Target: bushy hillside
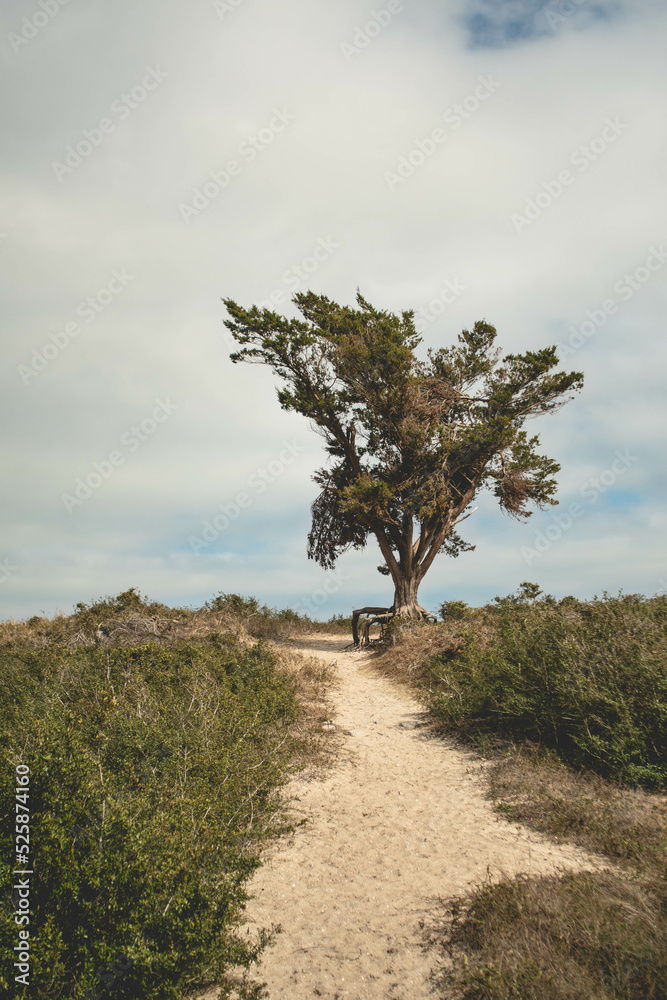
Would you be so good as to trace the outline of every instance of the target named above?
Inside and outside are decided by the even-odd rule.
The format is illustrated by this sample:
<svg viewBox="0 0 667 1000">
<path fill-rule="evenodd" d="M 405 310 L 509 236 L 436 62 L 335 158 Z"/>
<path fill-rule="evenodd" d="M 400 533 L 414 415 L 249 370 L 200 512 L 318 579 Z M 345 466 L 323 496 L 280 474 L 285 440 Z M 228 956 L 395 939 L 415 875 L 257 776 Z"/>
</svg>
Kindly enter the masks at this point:
<svg viewBox="0 0 667 1000">
<path fill-rule="evenodd" d="M 666 886 L 667 824 L 664 789 L 667 782 L 667 598 L 632 595 L 580 601 L 570 597 L 559 601 L 541 594 L 538 585 L 525 583 L 517 593 L 481 608 L 469 608 L 462 602 L 443 602 L 440 623 L 413 625 L 395 620 L 378 661 L 385 669 L 407 678 L 416 686 L 440 731 L 458 737 L 489 758 L 489 794 L 499 812 L 511 820 L 575 843 L 610 859 L 608 871 L 512 879 L 480 886 L 470 897 L 451 903 L 449 931 L 435 943 L 449 953 L 453 965 L 440 983 L 441 996 L 457 1000 L 659 1000 L 667 998 L 667 890 Z"/>
<path fill-rule="evenodd" d="M 551 748 L 566 762 L 630 784 L 658 787 L 667 784 L 667 598 L 645 599 L 634 595 L 583 602 L 573 599 L 502 600 L 477 612 L 462 612 L 450 644 L 430 659 L 426 668 L 432 682 L 432 708 L 439 718 L 478 740 L 495 735 L 515 741 L 529 740 Z"/>
<path fill-rule="evenodd" d="M 245 998 L 257 992 L 239 982 L 238 970 L 249 966 L 267 936 L 263 933 L 252 943 L 237 936 L 247 880 L 259 863 L 259 847 L 287 824 L 276 793 L 288 774 L 307 757 L 308 729 L 301 724 L 303 675 L 287 670 L 261 636 L 284 636 L 287 630 L 306 628 L 308 623 L 292 612 L 278 613 L 235 595 L 221 596 L 196 613 L 147 602 L 133 590 L 88 606 L 81 604 L 74 615 L 4 624 L 0 631 L 0 743 L 2 839 L 2 900 L 0 938 L 5 956 L 19 943 L 19 930 L 30 932 L 30 997 L 74 999 L 85 996 L 165 1000 L 180 998 L 193 986 L 216 980 Z M 29 816 L 30 891 L 29 925 L 14 922 L 16 767 L 20 764 L 21 821 Z M 0 971 L 3 996 L 28 995 L 7 964 Z"/>
</svg>

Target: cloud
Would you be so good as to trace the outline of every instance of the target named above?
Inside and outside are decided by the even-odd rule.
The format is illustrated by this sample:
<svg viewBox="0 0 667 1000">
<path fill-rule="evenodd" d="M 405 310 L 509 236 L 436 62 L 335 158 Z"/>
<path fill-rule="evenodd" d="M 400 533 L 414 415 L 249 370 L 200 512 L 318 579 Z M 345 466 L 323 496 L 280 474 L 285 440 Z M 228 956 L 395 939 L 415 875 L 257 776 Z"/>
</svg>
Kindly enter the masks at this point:
<svg viewBox="0 0 667 1000">
<path fill-rule="evenodd" d="M 540 584 L 555 593 L 619 584 L 652 593 L 663 553 L 655 530 L 664 490 L 664 315 L 667 266 L 633 288 L 626 282 L 667 239 L 664 193 L 665 15 L 654 2 L 619 6 L 587 3 L 548 36 L 535 28 L 540 10 L 533 4 L 409 3 L 347 62 L 340 46 L 367 24 L 357 5 L 246 0 L 221 18 L 212 3 L 191 8 L 149 0 L 138 7 L 122 0 L 111 15 L 100 7 L 67 5 L 17 53 L 6 43 L 0 72 L 15 98 L 6 107 L 0 252 L 6 280 L 1 403 L 9 433 L 3 445 L 5 523 L 0 533 L 0 556 L 18 567 L 0 587 L 6 614 L 30 614 L 133 586 L 178 604 L 202 600 L 221 587 L 289 605 L 320 586 L 324 573 L 304 556 L 310 505 L 317 491 L 309 476 L 324 460 L 320 440 L 299 416 L 281 411 L 270 371 L 229 362 L 221 296 L 249 305 L 283 293 L 278 310 L 294 316 L 291 292 L 309 287 L 351 304 L 357 287 L 383 309 L 429 308 L 423 348 L 451 343 L 460 329 L 486 317 L 506 352 L 562 343 L 564 368 L 585 371 L 586 388 L 572 405 L 536 425 L 546 452 L 561 461 L 561 499 L 565 506 L 618 449 L 635 448 L 641 459 L 592 514 L 539 560 Z M 436 563 L 424 585 L 424 600 L 486 598 L 513 590 L 529 574 L 519 552 L 551 512 L 516 526 L 488 499 L 466 526 L 477 552 Z M 248 478 L 295 439 L 306 451 L 198 558 L 187 539 L 247 487 Z M 131 428 L 149 418 L 158 398 L 172 398 L 178 409 L 69 515 L 60 498 L 114 451 Z M 113 102 L 140 83 L 150 65 L 169 75 L 59 182 L 51 164 L 110 113 Z M 390 596 L 375 546 L 342 557 L 351 579 L 321 613 Z M 178 207 L 234 158 L 242 167 L 188 224 Z M 426 149 L 435 128 L 446 136 L 392 191 L 384 178 L 414 151 Z M 15 0 L 5 5 L 4 36 L 19 29 L 27 8 Z M 338 245 L 313 271 L 306 263 L 321 242 Z M 48 345 L 47 364 L 25 382 L 19 369 L 34 364 Z M 277 110 L 287 109 L 295 120 L 269 138 Z M 591 334 L 590 321 L 611 297 L 617 306 Z M 628 126 L 601 148 L 609 118 Z M 528 213 L 540 212 L 518 233 L 511 217 Z M 134 277 L 116 294 L 113 274 L 124 270 Z M 473 37 L 461 18 L 486 17 Z M 564 169 L 574 179 L 550 197 Z M 479 78 L 498 82 L 482 100 Z"/>
</svg>

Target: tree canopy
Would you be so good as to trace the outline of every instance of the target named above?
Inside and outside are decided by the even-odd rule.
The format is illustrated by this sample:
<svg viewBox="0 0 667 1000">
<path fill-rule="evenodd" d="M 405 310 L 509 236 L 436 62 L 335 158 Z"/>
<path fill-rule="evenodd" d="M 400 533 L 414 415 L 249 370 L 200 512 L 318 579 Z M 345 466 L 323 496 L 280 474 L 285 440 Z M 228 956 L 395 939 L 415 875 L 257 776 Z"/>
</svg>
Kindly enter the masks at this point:
<svg viewBox="0 0 667 1000">
<path fill-rule="evenodd" d="M 348 547 L 363 548 L 371 535 L 376 536 L 385 562 L 380 570 L 392 576 L 396 590 L 393 610 L 415 611 L 417 586 L 440 551 L 455 556 L 470 548 L 455 530 L 480 488 L 491 488 L 503 510 L 518 519 L 530 516 L 530 507 L 555 504 L 557 462 L 538 453 L 539 439 L 521 429 L 527 418 L 549 413 L 564 405 L 584 383 L 581 372 L 559 373 L 555 346 L 500 357 L 495 328 L 483 320 L 462 331 L 455 346 L 428 350 L 424 359 L 415 354 L 422 340 L 415 329 L 413 310 L 397 315 L 375 308 L 358 292 L 356 308 L 337 304 L 325 296 L 306 291 L 293 296 L 302 318 L 286 318 L 265 308 L 244 309 L 230 299 L 223 300 L 231 318 L 225 322 L 240 347 L 231 360 L 268 365 L 284 381 L 277 394 L 282 407 L 307 417 L 324 439 L 329 461 L 313 475 L 321 491 L 313 503 L 307 555 L 328 569 Z"/>
</svg>

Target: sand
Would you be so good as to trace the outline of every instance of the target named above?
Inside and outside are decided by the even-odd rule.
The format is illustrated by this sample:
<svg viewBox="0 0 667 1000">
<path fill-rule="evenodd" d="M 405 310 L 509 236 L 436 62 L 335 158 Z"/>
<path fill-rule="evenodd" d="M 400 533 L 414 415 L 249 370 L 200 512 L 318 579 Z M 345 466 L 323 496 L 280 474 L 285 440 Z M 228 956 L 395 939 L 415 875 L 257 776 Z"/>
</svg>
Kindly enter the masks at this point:
<svg viewBox="0 0 667 1000">
<path fill-rule="evenodd" d="M 424 948 L 424 930 L 443 909 L 441 900 L 464 894 L 482 880 L 520 873 L 547 873 L 566 868 L 598 867 L 599 861 L 577 848 L 553 843 L 547 837 L 497 817 L 485 795 L 484 761 L 435 735 L 422 725 L 426 717 L 408 689 L 380 675 L 363 651 L 344 652 L 346 639 L 317 636 L 297 644 L 302 653 L 336 661 L 338 678 L 334 699 L 332 739 L 342 741 L 336 764 L 323 778 L 306 781 L 298 777 L 286 788 L 297 812 L 309 820 L 292 835 L 273 846 L 251 883 L 247 930 L 279 923 L 283 929 L 251 976 L 267 983 L 271 1000 L 343 1000 L 418 1000 L 433 996 L 431 977 L 439 962 L 437 950 Z"/>
</svg>

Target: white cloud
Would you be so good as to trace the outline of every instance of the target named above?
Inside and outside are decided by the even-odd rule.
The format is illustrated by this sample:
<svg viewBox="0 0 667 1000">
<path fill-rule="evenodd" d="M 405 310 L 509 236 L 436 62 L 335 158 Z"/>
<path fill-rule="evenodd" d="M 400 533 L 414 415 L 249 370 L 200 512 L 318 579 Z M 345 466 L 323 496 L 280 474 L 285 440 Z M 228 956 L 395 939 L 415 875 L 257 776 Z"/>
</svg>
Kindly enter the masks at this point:
<svg viewBox="0 0 667 1000">
<path fill-rule="evenodd" d="M 341 244 L 303 286 L 352 303 L 356 287 L 386 309 L 420 308 L 453 279 L 468 286 L 425 330 L 426 346 L 451 342 L 461 328 L 483 317 L 497 326 L 502 347 L 515 351 L 564 341 L 612 294 L 620 309 L 563 364 L 586 372 L 587 387 L 567 409 L 535 425 L 547 452 L 562 462 L 563 499 L 620 447 L 641 449 L 632 487 L 640 505 L 596 513 L 595 545 L 577 536 L 540 562 L 543 589 L 564 592 L 609 584 L 653 592 L 661 551 L 649 521 L 664 488 L 663 337 L 666 268 L 626 301 L 614 292 L 614 283 L 640 266 L 652 246 L 667 244 L 661 117 L 667 90 L 663 47 L 665 12 L 649 2 L 611 18 L 498 48 L 468 48 L 459 17 L 473 5 L 409 4 L 348 64 L 339 47 L 365 19 L 358 6 L 247 1 L 221 20 L 211 4 L 190 9 L 151 1 L 138 7 L 119 3 L 112 14 L 68 7 L 22 51 L 5 59 L 3 72 L 17 97 L 7 113 L 0 252 L 8 280 L 2 398 L 11 432 L 4 454 L 11 476 L 4 486 L 7 519 L 0 547 L 20 568 L 2 585 L 7 613 L 24 614 L 136 585 L 158 597 L 188 603 L 222 587 L 289 604 L 313 590 L 324 573 L 304 558 L 309 504 L 316 490 L 308 475 L 321 461 L 320 441 L 300 418 L 279 409 L 270 372 L 229 363 L 221 295 L 249 304 L 267 298 L 322 237 Z M 512 590 L 527 574 L 518 553 L 541 513 L 522 526 L 509 523 L 489 502 L 476 553 L 435 565 L 424 586 L 426 596 L 456 596 L 459 587 L 481 599 Z M 187 552 L 187 535 L 221 503 L 231 502 L 250 474 L 295 437 L 308 451 L 242 519 L 229 549 L 197 560 Z M 67 518 L 59 494 L 113 449 L 123 431 L 147 414 L 157 396 L 173 397 L 181 409 L 85 505 Z M 70 176 L 58 183 L 49 163 L 86 128 L 90 129 L 148 65 L 162 65 L 170 77 Z M 179 216 L 179 204 L 285 106 L 295 121 L 257 154 L 189 226 Z M 80 303 L 106 285 L 113 270 L 125 268 L 137 278 L 26 386 L 16 368 L 75 317 Z M 330 599 L 335 611 L 388 589 L 373 551 L 345 555 L 354 579 Z M 437 126 L 448 132 L 445 143 L 393 192 L 383 174 Z M 510 218 L 568 165 L 576 180 L 519 234 Z M 572 165 L 572 154 L 600 134 L 610 116 L 629 126 L 584 172 Z M 456 128 L 442 114 L 473 93 L 479 77 L 491 75 L 501 86 Z M 6 31 L 24 15 L 21 4 L 8 4 Z"/>
</svg>

